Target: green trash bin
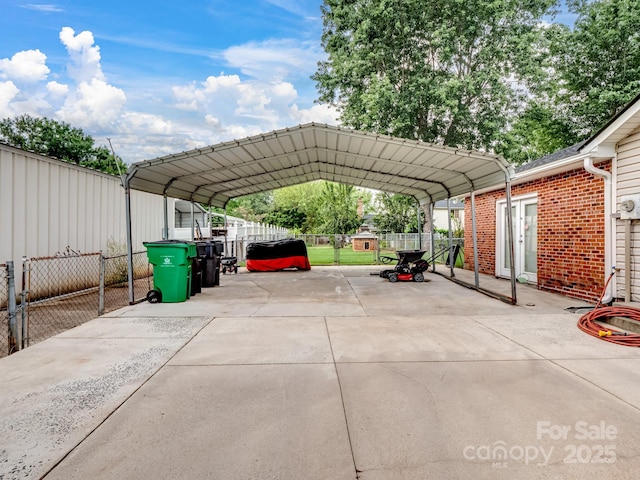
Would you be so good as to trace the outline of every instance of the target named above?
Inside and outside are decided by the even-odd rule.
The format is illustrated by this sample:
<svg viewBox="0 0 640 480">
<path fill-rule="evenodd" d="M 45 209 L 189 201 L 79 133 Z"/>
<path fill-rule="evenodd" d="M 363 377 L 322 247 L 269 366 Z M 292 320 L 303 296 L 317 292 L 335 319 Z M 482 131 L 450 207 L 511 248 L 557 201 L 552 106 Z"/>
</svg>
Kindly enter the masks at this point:
<svg viewBox="0 0 640 480">
<path fill-rule="evenodd" d="M 192 275 L 192 259 L 197 257 L 197 250 L 195 242 L 176 240 L 163 240 L 154 242 L 144 242 L 143 244 L 147 249 L 148 260 L 154 267 L 153 277 L 154 281 L 154 289 L 148 292 L 147 300 L 152 303 L 170 303 L 183 302 L 190 298 Z"/>
</svg>

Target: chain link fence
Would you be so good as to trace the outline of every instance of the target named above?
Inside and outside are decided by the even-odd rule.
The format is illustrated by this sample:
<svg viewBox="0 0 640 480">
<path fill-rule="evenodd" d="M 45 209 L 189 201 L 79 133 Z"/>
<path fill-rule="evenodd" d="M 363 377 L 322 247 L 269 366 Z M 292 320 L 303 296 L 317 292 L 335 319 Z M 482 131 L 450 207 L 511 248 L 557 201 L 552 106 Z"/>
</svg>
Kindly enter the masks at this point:
<svg viewBox="0 0 640 480">
<path fill-rule="evenodd" d="M 100 269 L 100 290 L 98 314 L 102 315 L 127 305 L 129 301 L 128 280 L 128 266 L 126 254 L 102 257 Z M 152 289 L 153 281 L 153 274 L 152 267 L 148 262 L 146 252 L 135 252 L 133 256 L 134 292 L 136 301 L 145 298 L 147 292 Z"/>
<path fill-rule="evenodd" d="M 82 324 L 110 311 L 129 305 L 128 271 L 126 254 L 104 257 L 101 253 L 79 254 L 64 251 L 60 256 L 26 259 L 16 268 L 14 292 L 17 301 L 11 309 L 8 269 L 6 265 L 0 265 L 0 324 L 4 330 L 0 343 L 0 358 L 20 348 L 24 348 Z M 134 282 L 133 286 L 135 302 L 144 299 L 152 284 L 152 270 L 147 260 L 146 252 L 135 252 L 133 256 Z M 13 312 L 18 332 L 11 330 L 9 310 Z"/>
</svg>

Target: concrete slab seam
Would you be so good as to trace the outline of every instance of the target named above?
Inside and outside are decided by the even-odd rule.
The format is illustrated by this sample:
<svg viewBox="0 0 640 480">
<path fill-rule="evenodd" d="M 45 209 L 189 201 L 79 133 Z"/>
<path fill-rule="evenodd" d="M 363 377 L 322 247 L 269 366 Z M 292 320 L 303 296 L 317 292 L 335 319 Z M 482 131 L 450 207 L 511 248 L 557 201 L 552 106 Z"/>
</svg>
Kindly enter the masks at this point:
<svg viewBox="0 0 640 480">
<path fill-rule="evenodd" d="M 587 383 L 591 385 L 613 397 L 623 403 L 631 407 L 636 410 L 640 411 L 640 407 L 631 403 L 612 392 L 588 379 L 553 360 L 548 360 L 548 362 L 565 371 Z M 561 361 L 565 361 L 564 359 Z"/>
<path fill-rule="evenodd" d="M 330 349 L 339 390 L 342 407 L 349 446 L 354 469 L 356 474 L 356 479 L 359 478 L 360 471 L 358 470 L 355 457 L 353 445 L 351 437 L 345 403 L 344 398 L 343 390 L 336 362 L 332 344 L 331 339 L 330 333 L 328 328 L 327 321 L 326 317 L 323 317 L 328 341 Z"/>
<path fill-rule="evenodd" d="M 468 318 L 510 341 L 540 357 L 542 360 L 554 365 L 574 376 L 608 394 L 627 405 L 628 405 L 637 410 L 640 410 L 638 406 L 632 404 L 622 398 L 599 385 L 587 379 L 575 372 L 564 366 L 559 364 L 556 360 L 547 357 L 523 345 L 508 337 L 504 334 L 476 320 L 472 317 L 468 317 Z M 562 359 L 562 361 L 566 361 L 566 359 Z"/>
<path fill-rule="evenodd" d="M 128 401 L 161 370 L 181 351 L 185 348 L 186 345 L 192 341 L 194 337 L 213 321 L 217 317 L 211 317 L 211 319 L 204 325 L 190 338 L 172 355 L 163 363 L 159 365 L 157 369 L 152 373 L 120 403 L 115 406 L 111 412 L 107 415 L 74 446 L 48 469 L 44 472 L 40 478 L 43 479 L 57 467 L 76 449 L 95 432 L 117 411 Z"/>
<path fill-rule="evenodd" d="M 488 326 L 477 320 L 471 316 L 467 316 L 465 317 L 482 327 L 502 337 L 512 343 L 526 350 L 543 359 L 548 360 L 545 356 L 518 342 L 499 331 Z"/>
</svg>

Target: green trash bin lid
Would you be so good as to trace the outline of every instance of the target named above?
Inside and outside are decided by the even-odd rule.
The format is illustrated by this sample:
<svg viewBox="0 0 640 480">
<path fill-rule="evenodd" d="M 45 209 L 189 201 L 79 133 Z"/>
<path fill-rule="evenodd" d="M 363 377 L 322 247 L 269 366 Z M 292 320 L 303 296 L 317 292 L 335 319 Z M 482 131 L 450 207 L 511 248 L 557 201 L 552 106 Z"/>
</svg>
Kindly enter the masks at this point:
<svg viewBox="0 0 640 480">
<path fill-rule="evenodd" d="M 197 258 L 197 250 L 196 243 L 182 240 L 161 240 L 152 242 L 142 242 L 147 249 L 147 253 L 150 263 L 157 265 L 180 265 L 185 263 L 186 259 Z"/>
</svg>

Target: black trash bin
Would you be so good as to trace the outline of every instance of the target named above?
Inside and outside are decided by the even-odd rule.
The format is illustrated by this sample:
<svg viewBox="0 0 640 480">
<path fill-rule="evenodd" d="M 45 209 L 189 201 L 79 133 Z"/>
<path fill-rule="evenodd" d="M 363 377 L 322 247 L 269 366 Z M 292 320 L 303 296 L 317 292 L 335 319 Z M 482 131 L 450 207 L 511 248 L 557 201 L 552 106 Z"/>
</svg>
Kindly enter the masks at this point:
<svg viewBox="0 0 640 480">
<path fill-rule="evenodd" d="M 220 260 L 224 247 L 222 242 L 218 241 L 202 241 L 197 243 L 198 255 L 201 261 L 202 287 L 208 288 L 220 285 Z"/>
<path fill-rule="evenodd" d="M 192 263 L 191 264 L 192 269 L 191 296 L 201 292 L 203 271 L 202 273 L 202 258 L 196 257 L 191 259 Z"/>
</svg>

